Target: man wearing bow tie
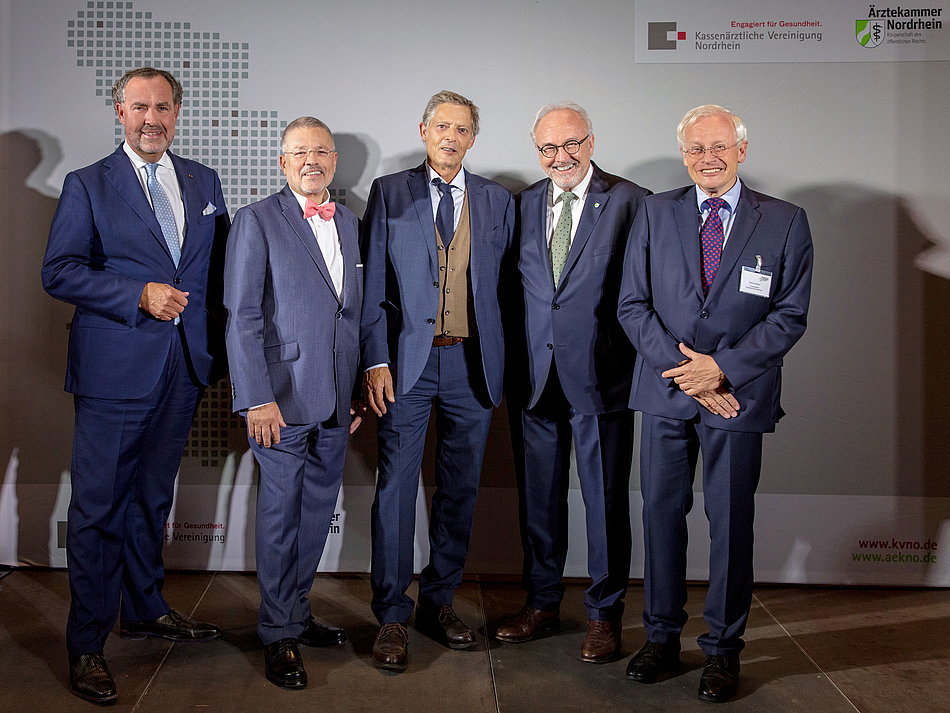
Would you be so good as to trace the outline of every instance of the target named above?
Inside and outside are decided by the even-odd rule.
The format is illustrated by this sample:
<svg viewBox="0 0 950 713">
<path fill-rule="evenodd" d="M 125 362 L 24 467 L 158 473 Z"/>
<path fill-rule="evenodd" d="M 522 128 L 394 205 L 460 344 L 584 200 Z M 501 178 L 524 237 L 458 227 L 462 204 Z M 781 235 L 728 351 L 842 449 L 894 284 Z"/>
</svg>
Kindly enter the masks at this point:
<svg viewBox="0 0 950 713">
<path fill-rule="evenodd" d="M 478 109 L 470 100 L 453 92 L 441 91 L 428 101 L 419 129 L 428 158 L 421 166 L 374 180 L 360 233 L 366 264 L 365 295 L 361 334 L 365 398 L 378 417 L 379 470 L 372 516 L 372 608 L 381 626 L 372 652 L 375 666 L 399 672 L 408 664 L 407 622 L 413 613 L 413 601 L 406 593 L 413 576 L 415 512 L 420 470 L 430 411 L 435 407 L 436 431 L 435 484 L 429 520 L 429 561 L 421 573 L 415 626 L 450 648 L 463 650 L 476 644 L 473 631 L 454 613 L 453 592 L 460 585 L 469 542 L 484 450 L 493 408 L 501 401 L 504 351 L 498 294 L 500 265 L 512 240 L 513 196 L 498 184 L 464 170 L 461 163 L 479 130 Z"/>
<path fill-rule="evenodd" d="M 642 413 L 640 464 L 645 555 L 643 620 L 647 641 L 627 665 L 626 677 L 647 684 L 678 666 L 681 630 L 686 621 L 687 515 L 692 506 L 692 486 L 698 455 L 702 454 L 704 507 L 710 535 L 709 584 L 704 613 L 708 630 L 698 638 L 706 659 L 698 693 L 701 700 L 725 702 L 737 692 L 740 653 L 752 599 L 754 495 L 759 478 L 763 433 L 772 431 L 784 413 L 780 403 L 782 359 L 804 333 L 809 300 L 813 250 L 807 219 L 802 208 L 751 190 L 736 175 L 747 151 L 747 130 L 740 117 L 718 105 L 702 105 L 686 113 L 676 130 L 680 150 L 693 185 L 645 198 L 636 217 L 626 253 L 618 317 L 638 352 L 630 405 Z"/>
<path fill-rule="evenodd" d="M 256 555 L 261 601 L 257 631 L 265 648 L 265 676 L 278 687 L 297 689 L 307 686 L 307 676 L 298 643 L 314 647 L 338 646 L 346 640 L 344 630 L 315 621 L 307 595 L 322 555 L 342 479 L 348 437 L 361 423 L 361 407 L 352 399 L 356 388 L 362 282 L 356 215 L 328 199 L 337 161 L 332 134 L 324 122 L 309 116 L 291 121 L 282 134 L 280 164 L 288 183 L 282 191 L 236 212 L 228 247 L 225 269 L 225 305 L 228 311 L 227 343 L 233 393 L 233 408 L 246 416 L 248 439 L 260 468 L 256 529 Z"/>
<path fill-rule="evenodd" d="M 173 500 L 174 482 L 199 398 L 222 364 L 221 264 L 229 222 L 218 176 L 212 169 L 169 152 L 182 99 L 182 85 L 168 72 L 148 67 L 128 71 L 112 88 L 115 108 L 126 139 L 108 158 L 67 175 L 52 226 L 42 270 L 44 288 L 54 297 L 77 306 L 70 330 L 66 390 L 73 393 L 76 411 L 67 538 L 71 602 L 66 634 L 72 692 L 97 704 L 114 703 L 118 693 L 103 654 L 103 647 L 121 609 L 120 635 L 125 638 L 159 637 L 175 641 L 203 641 L 219 636 L 217 627 L 192 620 L 173 611 L 162 595 L 164 527 Z"/>
</svg>

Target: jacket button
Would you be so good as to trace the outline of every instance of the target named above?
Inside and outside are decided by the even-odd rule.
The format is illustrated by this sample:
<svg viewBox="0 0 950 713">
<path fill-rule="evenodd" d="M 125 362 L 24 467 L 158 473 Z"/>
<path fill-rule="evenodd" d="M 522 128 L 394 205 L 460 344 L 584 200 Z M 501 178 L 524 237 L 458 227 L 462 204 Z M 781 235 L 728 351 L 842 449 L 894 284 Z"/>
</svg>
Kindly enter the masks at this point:
<svg viewBox="0 0 950 713">
<path fill-rule="evenodd" d="M 707 319 L 709 315 L 708 311 L 704 309 L 703 309 L 700 314 L 700 318 L 703 319 Z"/>
<path fill-rule="evenodd" d="M 559 304 L 555 303 L 556 304 L 552 304 L 552 310 L 559 310 L 560 308 Z"/>
<path fill-rule="evenodd" d="M 342 312 L 337 312 L 336 315 L 336 319 L 342 319 L 343 315 Z"/>
<path fill-rule="evenodd" d="M 553 344 L 549 343 L 546 346 L 549 350 L 553 350 Z"/>
<path fill-rule="evenodd" d="M 439 287 L 439 283 L 438 281 L 434 281 L 433 284 L 434 287 Z"/>
<path fill-rule="evenodd" d="M 177 278 L 177 276 L 174 281 L 176 285 L 177 284 L 181 284 L 182 281 L 181 278 Z"/>
<path fill-rule="evenodd" d="M 435 319 L 433 318 L 427 318 L 426 321 L 426 323 L 430 324 L 434 324 L 435 323 Z"/>
</svg>

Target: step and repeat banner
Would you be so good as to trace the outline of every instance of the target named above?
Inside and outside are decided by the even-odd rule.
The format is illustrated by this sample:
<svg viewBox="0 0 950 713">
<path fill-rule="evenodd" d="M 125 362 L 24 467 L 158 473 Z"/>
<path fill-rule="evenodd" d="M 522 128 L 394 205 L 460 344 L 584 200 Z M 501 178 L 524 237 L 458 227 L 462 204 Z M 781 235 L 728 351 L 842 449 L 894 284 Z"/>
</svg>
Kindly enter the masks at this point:
<svg viewBox="0 0 950 713">
<path fill-rule="evenodd" d="M 950 110 L 950 1 L 911 3 L 641 0 L 430 2 L 410 6 L 366 0 L 330 4 L 285 0 L 263 8 L 215 0 L 0 0 L 0 239 L 3 307 L 0 321 L 0 565 L 66 566 L 64 540 L 72 430 L 72 400 L 62 389 L 71 308 L 44 295 L 38 275 L 48 231 L 65 174 L 109 154 L 124 136 L 111 105 L 111 84 L 128 69 L 148 64 L 169 70 L 184 83 L 185 97 L 173 150 L 219 171 L 230 213 L 283 187 L 277 158 L 280 130 L 297 115 L 317 115 L 334 130 L 340 157 L 332 196 L 361 216 L 372 178 L 415 165 L 425 158 L 417 127 L 428 96 L 446 87 L 477 102 L 483 128 L 465 165 L 517 191 L 542 177 L 529 133 L 535 110 L 547 102 L 570 99 L 588 108 L 597 140 L 594 158 L 602 168 L 660 192 L 690 182 L 675 145 L 675 127 L 685 110 L 702 103 L 722 103 L 744 116 L 751 138 L 741 176 L 749 186 L 805 207 L 812 227 L 816 264 L 808 333 L 785 360 L 783 404 L 789 415 L 767 436 L 757 506 L 756 575 L 763 582 L 950 586 L 950 387 L 943 361 L 950 352 L 950 188 L 945 173 L 950 157 L 944 129 Z M 186 569 L 253 570 L 256 475 L 241 421 L 231 414 L 227 381 L 209 390 L 193 426 L 165 533 L 167 565 Z M 517 575 L 522 566 L 507 411 L 495 414 L 468 571 Z M 375 474 L 375 426 L 371 419 L 352 439 L 346 472 L 321 571 L 367 571 Z M 705 578 L 708 549 L 701 486 L 697 478 L 688 576 Z M 586 575 L 582 498 L 575 477 L 571 489 L 571 546 L 567 575 Z M 425 462 L 418 500 L 416 562 L 426 561 L 426 509 L 433 483 L 431 462 Z M 632 577 L 642 573 L 641 524 L 635 515 Z M 641 507 L 636 467 L 629 492 L 634 513 Z"/>
</svg>

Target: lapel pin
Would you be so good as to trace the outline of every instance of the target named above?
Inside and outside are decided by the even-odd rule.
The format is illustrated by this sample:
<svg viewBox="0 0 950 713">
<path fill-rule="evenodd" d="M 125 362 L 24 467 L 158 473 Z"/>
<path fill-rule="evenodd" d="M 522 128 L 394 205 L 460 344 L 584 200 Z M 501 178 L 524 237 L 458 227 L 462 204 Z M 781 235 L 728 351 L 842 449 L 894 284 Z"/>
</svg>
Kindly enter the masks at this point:
<svg viewBox="0 0 950 713">
<path fill-rule="evenodd" d="M 594 204 L 594 208 L 598 208 L 600 207 L 600 203 L 599 202 L 595 202 Z"/>
</svg>

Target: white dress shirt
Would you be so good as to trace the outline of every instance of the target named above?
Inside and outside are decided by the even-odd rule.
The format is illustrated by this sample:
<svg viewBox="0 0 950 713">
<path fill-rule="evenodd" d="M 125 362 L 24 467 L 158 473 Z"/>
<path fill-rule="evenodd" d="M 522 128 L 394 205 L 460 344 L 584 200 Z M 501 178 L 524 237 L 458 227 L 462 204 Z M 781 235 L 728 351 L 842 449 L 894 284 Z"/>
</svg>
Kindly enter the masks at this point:
<svg viewBox="0 0 950 713">
<path fill-rule="evenodd" d="M 577 230 L 583 210 L 592 177 L 593 165 L 590 165 L 587 173 L 578 185 L 569 190 L 578 197 L 571 203 L 572 218 L 571 237 L 572 242 Z M 564 203 L 557 200 L 564 191 L 552 181 L 549 181 L 547 208 L 546 240 L 549 248 L 554 229 L 559 219 Z"/>
<path fill-rule="evenodd" d="M 316 214 L 307 219 L 322 254 L 330 275 L 337 296 L 342 299 L 344 268 L 342 251 L 334 219 L 325 220 Z M 308 197 L 292 191 L 299 204 L 303 214 Z M 327 199 L 318 205 L 323 205 L 329 202 L 329 195 L 327 191 Z"/>
</svg>

